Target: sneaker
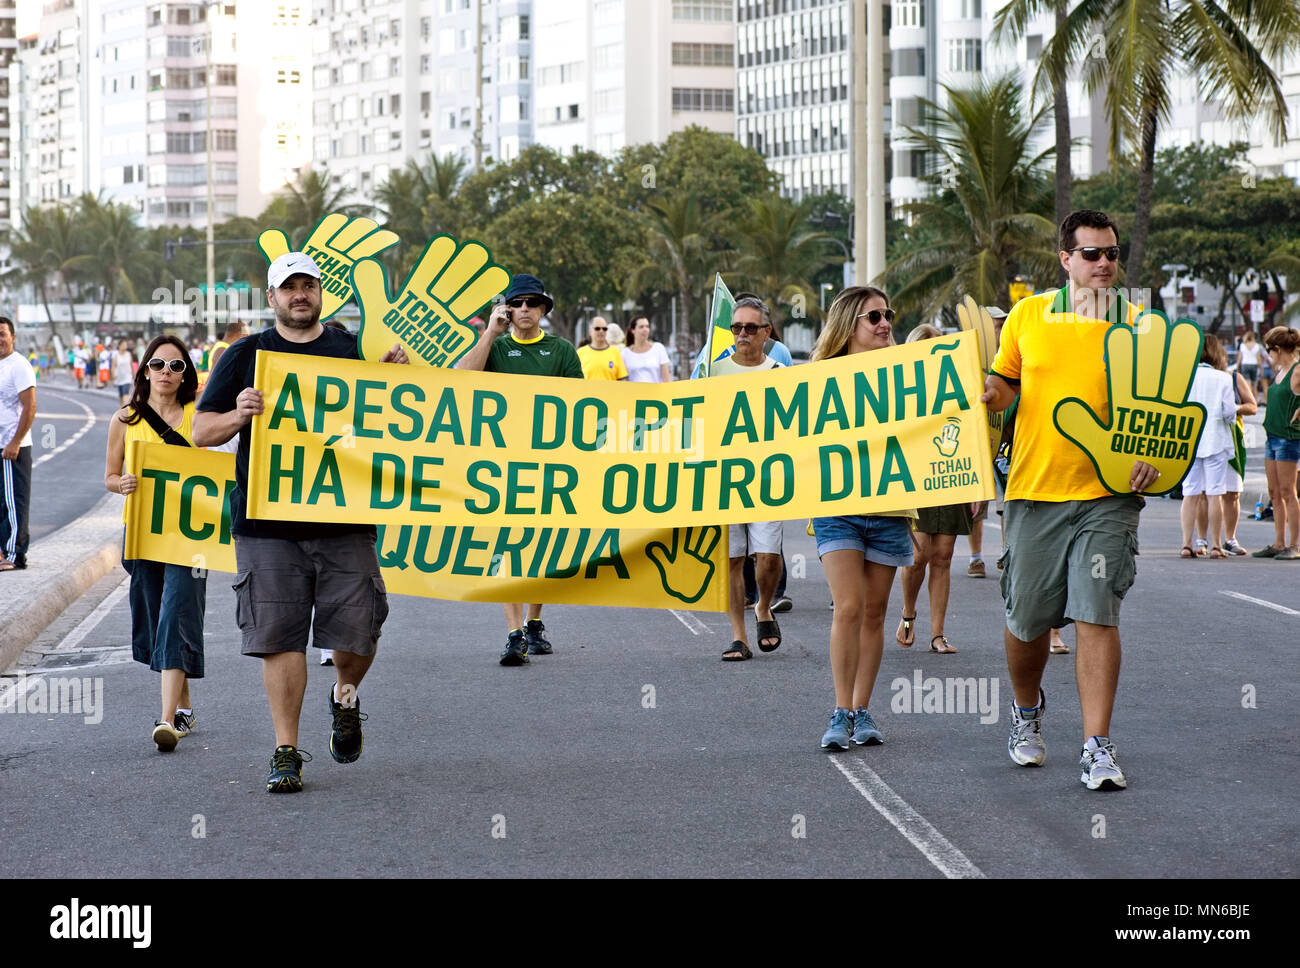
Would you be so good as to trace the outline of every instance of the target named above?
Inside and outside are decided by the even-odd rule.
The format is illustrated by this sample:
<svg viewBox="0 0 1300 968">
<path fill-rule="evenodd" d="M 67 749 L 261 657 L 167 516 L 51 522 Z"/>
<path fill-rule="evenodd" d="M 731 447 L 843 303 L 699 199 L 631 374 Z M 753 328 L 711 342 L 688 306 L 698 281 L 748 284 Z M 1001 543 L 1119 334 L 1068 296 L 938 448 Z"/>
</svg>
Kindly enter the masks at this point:
<svg viewBox="0 0 1300 968">
<path fill-rule="evenodd" d="M 1194 555 L 1197 557 L 1206 557 L 1208 554 L 1209 545 L 1206 539 L 1197 538 L 1194 542 Z"/>
<path fill-rule="evenodd" d="M 853 727 L 852 736 L 853 742 L 859 745 L 878 745 L 883 743 L 883 736 L 868 711 L 864 708 L 859 708 L 853 712 L 852 719 Z"/>
<path fill-rule="evenodd" d="M 543 634 L 545 627 L 541 620 L 528 620 L 524 630 L 524 634 L 528 655 L 547 655 L 552 654 L 553 648 Z"/>
<path fill-rule="evenodd" d="M 1224 551 L 1231 555 L 1238 556 L 1244 556 L 1248 554 L 1247 550 L 1243 547 L 1234 539 L 1228 539 L 1223 546 Z"/>
<path fill-rule="evenodd" d="M 196 727 L 196 717 L 192 712 L 188 714 L 176 711 L 173 722 L 175 727 L 182 737 L 187 735 Z"/>
<path fill-rule="evenodd" d="M 985 578 L 986 574 L 985 563 L 981 560 L 972 560 L 969 564 L 967 573 L 968 577 L 977 578 Z"/>
<path fill-rule="evenodd" d="M 283 745 L 276 747 L 271 758 L 271 767 L 267 779 L 267 791 L 271 793 L 301 792 L 303 788 L 301 776 L 301 764 L 312 759 L 311 755 L 290 745 Z"/>
<path fill-rule="evenodd" d="M 1281 550 L 1274 556 L 1276 560 L 1293 560 L 1300 559 L 1300 550 L 1290 548 L 1286 548 Z"/>
<path fill-rule="evenodd" d="M 335 761 L 341 763 L 351 763 L 358 759 L 362 753 L 363 741 L 361 722 L 369 718 L 361 712 L 358 699 L 351 707 L 346 707 L 334 700 L 333 686 L 330 687 L 329 704 L 333 719 L 329 745 L 329 752 Z"/>
<path fill-rule="evenodd" d="M 528 663 L 527 648 L 525 641 L 525 634 L 523 630 L 517 630 L 509 633 L 506 649 L 500 657 L 500 664 L 504 666 L 516 666 Z"/>
<path fill-rule="evenodd" d="M 182 734 L 173 724 L 156 720 L 152 734 L 152 739 L 160 752 L 169 752 L 175 749 Z"/>
<path fill-rule="evenodd" d="M 826 750 L 849 750 L 850 735 L 853 719 L 852 714 L 848 709 L 836 708 L 831 714 L 828 728 L 821 740 L 821 749 Z"/>
<path fill-rule="evenodd" d="M 1277 556 L 1282 549 L 1269 545 L 1250 554 L 1252 557 L 1261 558 L 1272 558 Z"/>
<path fill-rule="evenodd" d="M 1027 715 L 1023 714 L 1013 699 L 1011 706 L 1012 716 L 1012 725 L 1008 742 L 1009 753 L 1014 762 L 1023 766 L 1040 766 L 1044 763 L 1046 755 L 1045 744 L 1041 734 L 1042 717 L 1045 710 L 1045 695 L 1040 687 L 1040 701 L 1038 707 Z"/>
<path fill-rule="evenodd" d="M 776 598 L 773 602 L 770 610 L 774 613 L 782 613 L 791 611 L 793 606 L 791 599 L 787 596 L 783 595 Z"/>
<path fill-rule="evenodd" d="M 1113 744 L 1105 736 L 1094 736 L 1089 739 L 1082 749 L 1080 762 L 1081 770 L 1080 781 L 1091 790 L 1116 790 L 1125 788 L 1127 784 L 1122 771 L 1115 761 L 1115 752 Z"/>
<path fill-rule="evenodd" d="M 333 666 L 334 664 L 332 656 L 334 656 L 332 650 L 328 650 L 322 649 L 319 664 L 322 666 Z"/>
<path fill-rule="evenodd" d="M 14 570 L 23 570 L 28 567 L 25 554 L 17 554 L 12 562 Z"/>
</svg>

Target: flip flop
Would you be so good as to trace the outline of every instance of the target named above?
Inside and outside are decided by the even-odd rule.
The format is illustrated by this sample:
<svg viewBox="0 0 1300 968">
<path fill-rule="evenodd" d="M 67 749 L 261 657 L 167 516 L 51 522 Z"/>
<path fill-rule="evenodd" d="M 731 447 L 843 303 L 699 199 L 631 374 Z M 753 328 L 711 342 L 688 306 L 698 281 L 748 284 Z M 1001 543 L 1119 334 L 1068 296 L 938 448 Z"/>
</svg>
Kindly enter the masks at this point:
<svg viewBox="0 0 1300 968">
<path fill-rule="evenodd" d="M 900 622 L 898 630 L 896 633 L 896 640 L 901 647 L 905 648 L 909 648 L 915 643 L 915 636 L 913 625 L 918 616 L 914 615 L 912 616 L 903 616 Z"/>
<path fill-rule="evenodd" d="M 739 640 L 732 641 L 730 648 L 723 653 L 722 658 L 723 661 L 744 661 L 752 658 L 752 653 L 747 644 Z"/>
<path fill-rule="evenodd" d="M 942 654 L 946 654 L 957 653 L 959 650 L 951 646 L 945 635 L 940 634 L 932 637 L 930 645 L 930 652 Z M 934 646 L 936 641 L 941 642 L 943 647 L 938 649 Z"/>
<path fill-rule="evenodd" d="M 757 621 L 757 634 L 760 651 L 767 652 L 775 651 L 780 646 L 782 638 L 778 622 L 774 619 L 768 621 Z M 776 640 L 774 644 L 764 645 L 763 640 L 772 638 Z"/>
</svg>

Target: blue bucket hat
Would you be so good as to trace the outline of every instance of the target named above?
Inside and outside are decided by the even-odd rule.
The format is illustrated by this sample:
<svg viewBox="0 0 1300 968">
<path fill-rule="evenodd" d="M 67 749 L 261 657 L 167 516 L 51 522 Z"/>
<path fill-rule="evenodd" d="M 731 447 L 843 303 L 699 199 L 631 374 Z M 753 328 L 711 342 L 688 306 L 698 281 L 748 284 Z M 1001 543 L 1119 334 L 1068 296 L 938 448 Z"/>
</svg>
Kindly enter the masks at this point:
<svg viewBox="0 0 1300 968">
<path fill-rule="evenodd" d="M 509 287 L 505 293 L 503 298 L 505 302 L 524 296 L 533 295 L 539 296 L 546 302 L 546 314 L 553 309 L 554 302 L 551 296 L 546 292 L 540 279 L 533 275 L 524 273 L 520 273 L 513 276 Z"/>
</svg>

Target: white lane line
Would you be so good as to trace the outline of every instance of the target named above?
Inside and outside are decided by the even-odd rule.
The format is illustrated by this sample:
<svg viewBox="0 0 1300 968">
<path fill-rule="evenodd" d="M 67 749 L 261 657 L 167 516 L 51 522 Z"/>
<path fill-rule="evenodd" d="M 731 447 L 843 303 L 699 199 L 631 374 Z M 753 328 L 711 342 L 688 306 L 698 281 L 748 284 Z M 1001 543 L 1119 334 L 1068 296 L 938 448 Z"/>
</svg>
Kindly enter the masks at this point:
<svg viewBox="0 0 1300 968">
<path fill-rule="evenodd" d="M 54 652 L 65 652 L 76 648 L 100 623 L 112 608 L 117 605 L 129 590 L 129 575 L 120 582 L 90 614 L 63 638 L 55 648 Z"/>
<path fill-rule="evenodd" d="M 87 419 L 84 414 L 62 413 L 48 413 L 40 412 L 38 415 L 39 419 L 83 420 Z M 101 416 L 94 419 L 107 421 L 111 417 L 107 416 Z"/>
<path fill-rule="evenodd" d="M 948 879 L 985 878 L 984 873 L 859 759 L 845 759 L 837 755 L 831 758 L 832 764 L 845 776 L 858 792 Z"/>
<path fill-rule="evenodd" d="M 85 420 L 83 426 L 64 442 L 53 450 L 33 460 L 33 468 L 51 459 L 71 447 L 96 424 L 96 416 L 90 408 L 79 400 L 65 396 L 53 391 L 46 391 L 43 395 L 47 394 L 65 402 L 74 404 L 84 412 Z M 41 420 L 42 416 L 38 411 L 37 421 Z"/>
<path fill-rule="evenodd" d="M 709 628 L 691 613 L 670 609 L 670 613 L 680 621 L 692 634 L 697 636 L 703 632 L 709 634 L 713 634 L 713 630 Z"/>
<path fill-rule="evenodd" d="M 1220 594 L 1240 600 L 1263 606 L 1287 615 L 1300 616 L 1300 611 L 1295 610 L 1269 601 L 1257 598 L 1234 591 L 1220 590 Z"/>
</svg>

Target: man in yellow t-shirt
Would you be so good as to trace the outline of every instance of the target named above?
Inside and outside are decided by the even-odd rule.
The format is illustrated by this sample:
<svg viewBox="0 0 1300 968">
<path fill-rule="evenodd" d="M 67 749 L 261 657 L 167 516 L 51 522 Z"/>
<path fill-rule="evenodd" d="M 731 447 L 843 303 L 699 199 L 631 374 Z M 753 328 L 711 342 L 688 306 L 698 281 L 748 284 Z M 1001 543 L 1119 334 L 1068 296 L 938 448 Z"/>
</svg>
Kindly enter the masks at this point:
<svg viewBox="0 0 1300 968">
<path fill-rule="evenodd" d="M 577 351 L 582 367 L 584 378 L 590 380 L 605 380 L 614 381 L 627 379 L 628 374 L 620 348 L 610 344 L 608 340 L 609 323 L 602 317 L 593 317 L 590 329 L 591 344 L 578 347 Z"/>
<path fill-rule="evenodd" d="M 1122 653 L 1117 624 L 1121 601 L 1134 580 L 1141 492 L 1156 483 L 1157 469 L 1142 461 L 1133 462 L 1129 494 L 1113 495 L 1103 486 L 1087 454 L 1059 432 L 1052 417 L 1056 403 L 1067 397 L 1079 398 L 1101 416 L 1109 414 L 1109 394 L 1104 358 L 1105 333 L 1115 322 L 1132 326 L 1138 311 L 1115 290 L 1119 251 L 1116 223 L 1102 212 L 1084 210 L 1070 213 L 1060 227 L 1059 258 L 1070 279 L 1065 289 L 1021 299 L 1008 315 L 982 399 L 994 413 L 1006 410 L 1019 391 L 1013 459 L 1006 489 L 1002 591 L 1006 606 L 1005 646 L 1014 693 L 1009 754 L 1018 765 L 1041 766 L 1046 754 L 1040 726 L 1046 701 L 1039 684 L 1049 655 L 1049 632 L 1073 621 L 1077 628 L 1077 676 L 1085 739 L 1081 760 L 1081 781 L 1090 789 L 1121 789 L 1127 785 L 1108 735 Z"/>
</svg>

